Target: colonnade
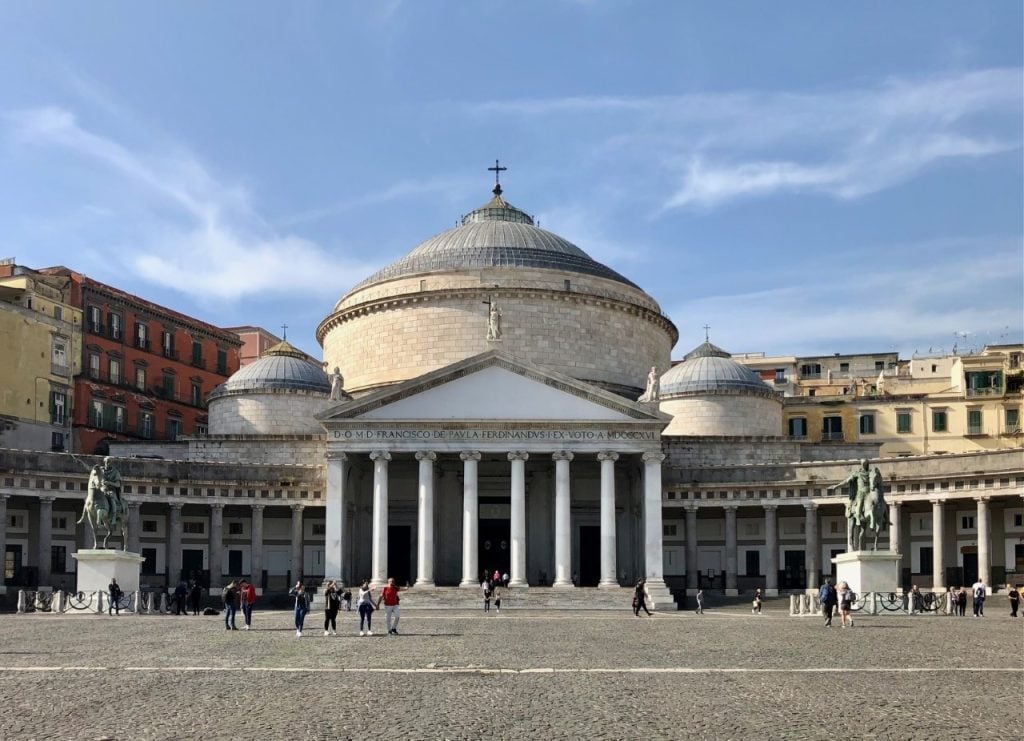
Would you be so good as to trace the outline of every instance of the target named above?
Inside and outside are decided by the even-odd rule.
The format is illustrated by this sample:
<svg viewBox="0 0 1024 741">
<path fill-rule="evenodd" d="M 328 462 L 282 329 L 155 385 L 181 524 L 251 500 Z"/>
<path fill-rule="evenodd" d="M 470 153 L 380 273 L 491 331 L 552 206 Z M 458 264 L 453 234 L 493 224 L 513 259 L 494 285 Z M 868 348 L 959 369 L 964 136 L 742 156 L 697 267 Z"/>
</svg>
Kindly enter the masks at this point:
<svg viewBox="0 0 1024 741">
<path fill-rule="evenodd" d="M 510 523 L 510 586 L 527 587 L 526 484 L 525 466 L 531 456 L 549 456 L 554 463 L 554 588 L 572 588 L 571 465 L 577 454 L 566 449 L 540 454 L 523 451 L 508 451 L 504 456 L 509 464 Z M 345 572 L 345 488 L 350 457 L 358 454 L 331 451 L 328 455 L 327 545 L 325 558 L 327 578 L 340 579 Z M 662 497 L 661 466 L 665 456 L 659 452 L 642 453 L 644 465 L 643 519 L 644 525 L 644 572 L 649 582 L 662 584 Z M 434 586 L 435 539 L 433 529 L 435 504 L 434 489 L 436 450 L 415 451 L 418 469 L 417 520 L 418 533 L 416 586 Z M 479 463 L 483 454 L 475 449 L 458 453 L 463 467 L 462 515 L 462 570 L 460 587 L 479 587 L 480 567 L 478 561 L 479 517 Z M 595 454 L 600 466 L 600 587 L 618 587 L 616 555 L 615 465 L 621 455 L 615 451 L 602 451 Z M 373 450 L 367 455 L 373 466 L 371 582 L 380 585 L 388 579 L 388 474 L 393 452 L 386 450 Z"/>
</svg>

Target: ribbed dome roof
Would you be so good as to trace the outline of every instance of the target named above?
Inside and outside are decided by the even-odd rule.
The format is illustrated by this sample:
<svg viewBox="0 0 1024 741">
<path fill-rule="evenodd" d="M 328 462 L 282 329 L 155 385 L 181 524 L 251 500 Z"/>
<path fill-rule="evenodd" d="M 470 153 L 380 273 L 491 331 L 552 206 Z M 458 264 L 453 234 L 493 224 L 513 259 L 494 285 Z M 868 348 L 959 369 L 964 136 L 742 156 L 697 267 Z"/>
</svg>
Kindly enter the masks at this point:
<svg viewBox="0 0 1024 741">
<path fill-rule="evenodd" d="M 529 215 L 503 200 L 499 186 L 490 202 L 463 217 L 459 226 L 441 233 L 423 242 L 403 258 L 380 270 L 358 284 L 353 290 L 358 290 L 379 282 L 409 275 L 470 268 L 503 267 L 530 267 L 594 275 L 636 287 L 634 283 L 610 268 L 594 260 L 581 249 L 564 238 L 536 226 Z"/>
<path fill-rule="evenodd" d="M 776 394 L 755 372 L 731 359 L 730 354 L 707 341 L 685 355 L 684 361 L 663 374 L 660 380 L 660 392 L 662 400 L 683 396 L 725 394 L 741 394 L 775 398 Z"/>
<path fill-rule="evenodd" d="M 249 391 L 262 392 L 279 390 L 284 391 L 308 391 L 329 394 L 331 390 L 331 381 L 320 365 L 310 361 L 306 355 L 285 340 L 265 351 L 259 359 L 239 370 L 210 394 L 209 401 L 225 395 Z"/>
</svg>

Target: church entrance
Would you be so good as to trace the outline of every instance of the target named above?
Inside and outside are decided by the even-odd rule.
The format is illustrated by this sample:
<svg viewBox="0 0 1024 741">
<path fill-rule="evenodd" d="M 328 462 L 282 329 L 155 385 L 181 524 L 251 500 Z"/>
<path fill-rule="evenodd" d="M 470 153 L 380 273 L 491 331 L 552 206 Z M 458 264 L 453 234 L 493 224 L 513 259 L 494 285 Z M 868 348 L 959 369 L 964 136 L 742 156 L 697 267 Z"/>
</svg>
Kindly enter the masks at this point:
<svg viewBox="0 0 1024 741">
<path fill-rule="evenodd" d="M 600 580 L 600 526 L 579 526 L 579 551 L 578 564 L 579 582 L 577 586 L 586 587 L 596 587 Z"/>
<path fill-rule="evenodd" d="M 490 575 L 497 571 L 502 574 L 509 573 L 511 568 L 510 546 L 511 540 L 510 519 L 480 519 L 479 524 L 479 534 L 478 565 L 481 572 L 480 577 L 485 572 Z"/>
<path fill-rule="evenodd" d="M 387 576 L 395 579 L 396 584 L 403 586 L 410 583 L 412 579 L 411 564 L 411 526 L 405 525 L 388 525 L 388 548 L 387 559 L 388 571 Z"/>
</svg>

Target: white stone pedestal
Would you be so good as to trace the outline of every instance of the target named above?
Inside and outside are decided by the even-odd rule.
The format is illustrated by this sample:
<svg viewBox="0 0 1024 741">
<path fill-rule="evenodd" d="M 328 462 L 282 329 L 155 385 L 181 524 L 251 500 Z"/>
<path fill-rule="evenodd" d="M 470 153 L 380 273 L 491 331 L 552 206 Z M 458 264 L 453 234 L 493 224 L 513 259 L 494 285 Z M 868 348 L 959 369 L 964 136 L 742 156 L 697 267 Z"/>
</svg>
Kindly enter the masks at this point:
<svg viewBox="0 0 1024 741">
<path fill-rule="evenodd" d="M 833 558 L 832 562 L 835 566 L 836 584 L 845 581 L 858 596 L 870 592 L 879 592 L 886 593 L 898 591 L 900 554 L 890 551 L 855 551 L 841 554 Z"/>
<path fill-rule="evenodd" d="M 83 549 L 71 555 L 77 560 L 77 592 L 107 592 L 111 579 L 115 579 L 125 595 L 139 591 L 141 565 L 145 559 L 136 553 L 106 549 Z"/>
</svg>

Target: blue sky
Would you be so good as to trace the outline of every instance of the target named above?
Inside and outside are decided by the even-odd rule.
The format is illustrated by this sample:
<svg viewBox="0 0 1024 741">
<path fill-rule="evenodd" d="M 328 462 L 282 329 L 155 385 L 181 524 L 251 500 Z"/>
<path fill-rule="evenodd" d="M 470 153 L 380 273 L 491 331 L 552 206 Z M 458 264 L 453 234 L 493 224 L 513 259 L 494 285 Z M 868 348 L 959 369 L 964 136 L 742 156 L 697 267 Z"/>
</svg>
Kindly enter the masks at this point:
<svg viewBox="0 0 1024 741">
<path fill-rule="evenodd" d="M 392 2 L 371 3 L 7 3 L 0 6 L 0 252 L 34 268 L 59 263 L 218 325 L 290 326 L 289 339 L 319 357 L 314 328 L 348 288 L 487 200 L 493 180 L 486 168 L 501 157 L 506 199 L 646 288 L 681 330 L 675 358 L 702 341 L 706 322 L 716 343 L 735 353 L 818 354 L 899 350 L 902 355 L 1021 340 L 1024 330 L 1023 8 L 1019 2 L 826 4 L 581 2 Z"/>
</svg>

